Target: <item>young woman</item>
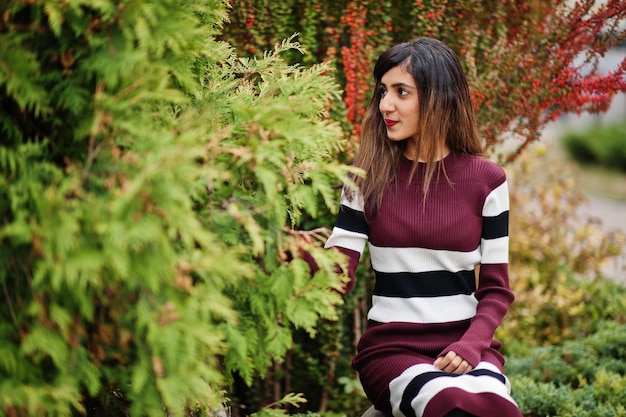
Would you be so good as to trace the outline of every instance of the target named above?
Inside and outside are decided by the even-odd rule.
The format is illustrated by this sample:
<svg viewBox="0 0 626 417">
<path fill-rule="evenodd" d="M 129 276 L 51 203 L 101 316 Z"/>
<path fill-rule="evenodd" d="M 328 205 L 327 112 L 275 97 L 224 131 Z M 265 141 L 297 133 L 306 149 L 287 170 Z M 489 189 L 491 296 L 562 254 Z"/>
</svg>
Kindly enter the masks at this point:
<svg viewBox="0 0 626 417">
<path fill-rule="evenodd" d="M 366 177 L 353 177 L 359 191 L 344 188 L 337 222 L 325 245 L 343 251 L 349 258 L 348 272 L 353 281 L 356 267 L 367 241 L 376 279 L 367 329 L 359 343 L 353 366 L 358 372 L 366 393 L 376 408 L 388 416 L 404 417 L 480 416 L 519 417 L 521 413 L 511 396 L 509 383 L 503 372 L 504 361 L 494 334 L 514 298 L 508 283 L 508 225 L 509 199 L 505 173 L 500 167 L 481 156 L 482 144 L 477 132 L 473 107 L 465 75 L 455 54 L 441 42 L 426 37 L 392 47 L 381 54 L 374 68 L 375 92 L 364 118 L 360 148 L 353 164 L 365 171 Z"/>
</svg>

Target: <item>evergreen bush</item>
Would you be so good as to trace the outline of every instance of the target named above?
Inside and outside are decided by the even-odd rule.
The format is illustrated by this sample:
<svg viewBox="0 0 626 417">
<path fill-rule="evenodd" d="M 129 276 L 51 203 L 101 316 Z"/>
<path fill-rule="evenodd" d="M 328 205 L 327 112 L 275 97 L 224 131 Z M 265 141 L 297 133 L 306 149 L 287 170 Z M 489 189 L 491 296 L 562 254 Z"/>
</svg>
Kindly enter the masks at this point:
<svg viewBox="0 0 626 417">
<path fill-rule="evenodd" d="M 525 416 L 557 416 L 561 417 L 596 416 L 626 416 L 626 325 L 608 321 L 600 322 L 598 332 L 588 337 L 568 341 L 564 344 L 536 349 L 531 355 L 524 357 L 510 357 L 506 366 L 507 373 L 512 382 L 512 392 Z"/>
<path fill-rule="evenodd" d="M 298 222 L 304 209 L 313 217 L 326 205 L 336 207 L 335 185 L 341 182 L 347 170 L 331 157 L 341 146 L 341 131 L 327 113 L 339 90 L 326 65 L 288 66 L 281 56 L 287 52 L 303 53 L 299 45 L 289 39 L 259 59 L 239 58 L 228 44 L 214 40 L 226 16 L 226 3 L 220 0 L 143 2 L 42 0 L 33 2 L 9 1 L 0 5 L 0 216 L 0 416 L 158 416 L 207 415 L 223 407 L 233 374 L 247 381 L 264 374 L 273 360 L 281 361 L 293 342 L 293 332 L 299 328 L 313 336 L 320 318 L 335 319 L 340 298 L 336 291 L 342 279 L 333 272 L 338 256 L 311 249 L 322 269 L 311 279 L 307 264 L 297 257 L 302 241 L 284 231 Z M 296 395 L 287 404 L 302 402 Z"/>
</svg>

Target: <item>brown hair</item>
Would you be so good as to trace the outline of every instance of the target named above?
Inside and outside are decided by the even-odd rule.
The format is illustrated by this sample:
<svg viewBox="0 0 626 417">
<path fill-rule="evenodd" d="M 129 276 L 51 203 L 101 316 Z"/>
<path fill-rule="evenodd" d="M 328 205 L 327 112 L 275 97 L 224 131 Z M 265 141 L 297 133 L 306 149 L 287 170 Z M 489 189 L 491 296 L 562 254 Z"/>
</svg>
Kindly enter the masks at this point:
<svg viewBox="0 0 626 417">
<path fill-rule="evenodd" d="M 383 117 L 379 111 L 381 79 L 386 72 L 399 65 L 413 76 L 418 90 L 419 110 L 419 130 L 417 140 L 417 154 L 426 158 L 425 176 L 423 188 L 425 199 L 434 173 L 441 170 L 443 164 L 436 160 L 446 144 L 452 152 L 476 155 L 482 153 L 482 144 L 477 131 L 473 106 L 466 77 L 458 59 L 452 50 L 440 41 L 430 38 L 419 38 L 412 41 L 396 45 L 382 53 L 379 57 L 373 71 L 375 85 L 374 94 L 368 107 L 362 124 L 360 148 L 354 160 L 353 165 L 365 171 L 365 177 L 352 176 L 352 179 L 360 190 L 369 213 L 376 213 L 380 206 L 384 192 L 394 179 L 405 148 L 405 141 L 395 142 L 388 139 Z M 413 163 L 412 176 L 418 167 L 417 156 Z M 351 199 L 353 192 L 346 187 L 347 196 Z"/>
</svg>

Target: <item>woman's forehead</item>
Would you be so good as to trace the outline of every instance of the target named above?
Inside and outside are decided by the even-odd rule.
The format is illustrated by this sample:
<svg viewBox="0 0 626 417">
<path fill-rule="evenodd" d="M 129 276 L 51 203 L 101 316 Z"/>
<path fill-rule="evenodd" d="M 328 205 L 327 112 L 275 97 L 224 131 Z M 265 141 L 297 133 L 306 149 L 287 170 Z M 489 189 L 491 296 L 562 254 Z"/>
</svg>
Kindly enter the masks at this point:
<svg viewBox="0 0 626 417">
<path fill-rule="evenodd" d="M 415 88 L 416 84 L 413 75 L 409 72 L 401 65 L 393 67 L 384 74 L 381 79 L 381 84 L 388 86 L 399 84 L 407 85 L 407 86 Z"/>
</svg>

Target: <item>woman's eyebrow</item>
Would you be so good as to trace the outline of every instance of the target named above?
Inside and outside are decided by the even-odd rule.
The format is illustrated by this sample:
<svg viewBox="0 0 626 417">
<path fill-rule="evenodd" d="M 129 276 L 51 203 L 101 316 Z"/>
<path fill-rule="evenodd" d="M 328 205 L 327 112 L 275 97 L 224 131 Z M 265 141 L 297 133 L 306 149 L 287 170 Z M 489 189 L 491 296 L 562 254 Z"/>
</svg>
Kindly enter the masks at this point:
<svg viewBox="0 0 626 417">
<path fill-rule="evenodd" d="M 416 87 L 409 85 L 405 83 L 395 83 L 390 86 L 393 88 L 399 88 L 397 87 L 403 88 L 407 88 L 416 90 Z M 388 87 L 382 82 L 380 84 L 384 87 Z"/>
</svg>

